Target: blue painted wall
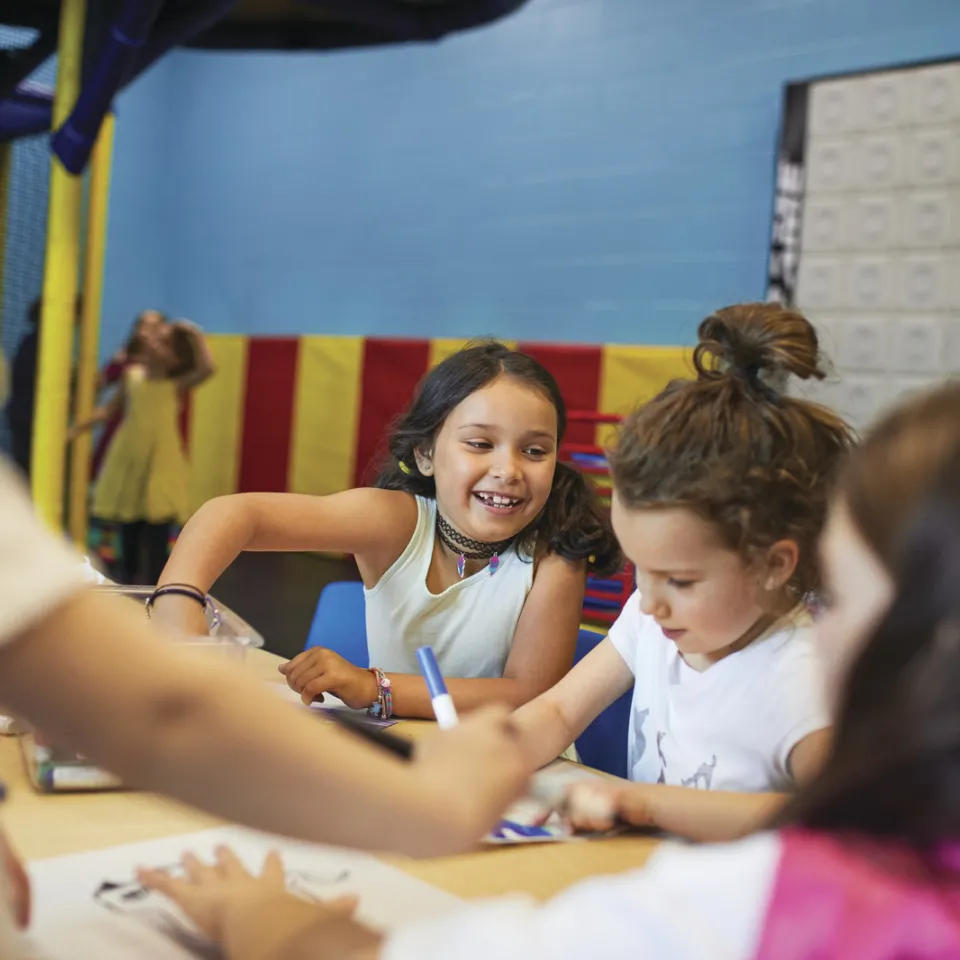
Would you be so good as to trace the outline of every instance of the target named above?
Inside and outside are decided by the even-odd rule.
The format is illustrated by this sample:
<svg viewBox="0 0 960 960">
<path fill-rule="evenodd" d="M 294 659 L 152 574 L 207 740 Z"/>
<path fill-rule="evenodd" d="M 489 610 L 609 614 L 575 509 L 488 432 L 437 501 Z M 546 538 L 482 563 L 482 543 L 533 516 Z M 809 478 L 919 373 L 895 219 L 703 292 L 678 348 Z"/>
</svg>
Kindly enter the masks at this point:
<svg viewBox="0 0 960 960">
<path fill-rule="evenodd" d="M 144 308 L 165 309 L 169 304 L 170 272 L 173 259 L 178 256 L 175 220 L 171 215 L 169 192 L 175 184 L 169 174 L 171 138 L 174 134 L 172 80 L 176 67 L 175 59 L 168 58 L 155 65 L 118 98 L 114 162 L 111 181 L 101 343 L 101 355 L 108 356 L 126 339 L 134 316 Z"/>
<path fill-rule="evenodd" d="M 789 79 L 960 54 L 960 3 L 953 0 L 615 0 L 532 0 L 523 12 L 495 26 L 433 46 L 328 54 L 177 54 L 166 62 L 162 89 L 136 90 L 144 116 L 125 110 L 118 142 L 112 221 L 108 304 L 127 313 L 151 300 L 214 331 L 472 336 L 483 332 L 533 339 L 666 343 L 690 341 L 699 318 L 719 304 L 763 296 L 781 87 Z"/>
</svg>

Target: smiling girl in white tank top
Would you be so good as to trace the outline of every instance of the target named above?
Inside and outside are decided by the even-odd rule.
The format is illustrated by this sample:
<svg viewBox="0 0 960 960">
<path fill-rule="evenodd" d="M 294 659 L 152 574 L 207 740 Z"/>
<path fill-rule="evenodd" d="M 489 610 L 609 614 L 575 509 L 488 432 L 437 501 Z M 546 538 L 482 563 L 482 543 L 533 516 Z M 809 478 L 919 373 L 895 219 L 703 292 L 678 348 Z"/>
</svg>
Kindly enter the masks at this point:
<svg viewBox="0 0 960 960">
<path fill-rule="evenodd" d="M 496 342 L 481 342 L 450 356 L 424 377 L 409 408 L 392 429 L 387 460 L 373 489 L 354 489 L 322 498 L 283 494 L 243 494 L 212 501 L 200 509 L 183 531 L 160 582 L 188 583 L 205 592 L 242 549 L 346 552 L 355 556 L 366 590 L 369 664 L 352 664 L 324 647 L 306 651 L 281 668 L 289 684 L 307 702 L 331 692 L 353 707 L 403 716 L 432 718 L 432 706 L 413 654 L 419 645 L 432 644 L 453 697 L 461 711 L 492 701 L 518 706 L 547 689 L 571 668 L 577 638 L 587 568 L 603 573 L 619 567 L 619 548 L 586 480 L 556 457 L 566 426 L 565 404 L 553 376 L 536 360 Z M 166 610 L 177 610 L 178 598 L 162 598 Z M 197 616 L 188 602 L 185 616 Z"/>
</svg>

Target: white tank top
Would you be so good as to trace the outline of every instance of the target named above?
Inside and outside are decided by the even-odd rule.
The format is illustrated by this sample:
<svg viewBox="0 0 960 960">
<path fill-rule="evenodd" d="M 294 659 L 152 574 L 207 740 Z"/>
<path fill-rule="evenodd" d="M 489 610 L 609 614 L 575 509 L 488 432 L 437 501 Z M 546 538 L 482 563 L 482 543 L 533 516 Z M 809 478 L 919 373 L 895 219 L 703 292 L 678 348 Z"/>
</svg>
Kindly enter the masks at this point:
<svg viewBox="0 0 960 960">
<path fill-rule="evenodd" d="M 519 556 L 513 545 L 500 558 L 500 566 L 493 576 L 487 567 L 436 594 L 429 593 L 426 581 L 435 543 L 436 501 L 417 496 L 418 519 L 414 533 L 403 552 L 372 589 L 365 590 L 367 634 L 370 664 L 390 673 L 420 673 L 415 650 L 422 645 L 432 645 L 442 673 L 455 678 L 502 678 L 520 615 L 533 581 L 533 559 Z"/>
</svg>

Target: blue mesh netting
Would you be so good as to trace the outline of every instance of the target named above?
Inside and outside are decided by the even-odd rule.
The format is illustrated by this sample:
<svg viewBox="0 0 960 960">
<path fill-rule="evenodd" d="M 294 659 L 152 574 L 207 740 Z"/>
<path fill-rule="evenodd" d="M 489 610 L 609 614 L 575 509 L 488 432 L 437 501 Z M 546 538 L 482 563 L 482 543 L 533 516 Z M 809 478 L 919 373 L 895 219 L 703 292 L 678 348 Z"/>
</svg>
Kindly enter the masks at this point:
<svg viewBox="0 0 960 960">
<path fill-rule="evenodd" d="M 50 160 L 48 136 L 41 135 L 17 141 L 12 145 L 11 169 L 7 187 L 7 208 L 2 289 L 0 293 L 0 348 L 8 362 L 12 360 L 18 345 L 27 328 L 27 311 L 30 304 L 41 292 L 45 246 Z M 37 34 L 33 30 L 0 25 L 0 50 L 29 46 Z M 56 76 L 56 57 L 52 56 L 29 77 L 30 83 L 53 88 Z M 9 441 L 6 419 L 0 415 L 0 449 L 7 450 Z"/>
</svg>

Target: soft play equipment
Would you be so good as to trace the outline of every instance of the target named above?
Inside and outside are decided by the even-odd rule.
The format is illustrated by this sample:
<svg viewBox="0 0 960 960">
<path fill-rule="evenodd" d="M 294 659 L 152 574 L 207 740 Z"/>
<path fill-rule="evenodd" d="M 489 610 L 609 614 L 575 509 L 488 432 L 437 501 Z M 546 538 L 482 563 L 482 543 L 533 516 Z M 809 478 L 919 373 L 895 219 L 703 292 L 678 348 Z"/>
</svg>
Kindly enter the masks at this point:
<svg viewBox="0 0 960 960">
<path fill-rule="evenodd" d="M 77 173 L 85 167 L 101 123 L 115 95 L 166 52 L 179 45 L 211 49 L 242 49 L 319 50 L 439 40 L 450 34 L 490 23 L 518 10 L 527 0 L 89 0 L 88 36 L 95 51 L 87 65 L 85 82 L 73 112 L 54 137 L 53 148 L 67 169 Z M 52 92 L 22 85 L 28 76 L 55 51 L 60 0 L 4 0 L 1 16 L 5 25 L 32 28 L 38 32 L 33 45 L 0 57 L 0 140 L 11 140 L 51 129 Z"/>
</svg>

